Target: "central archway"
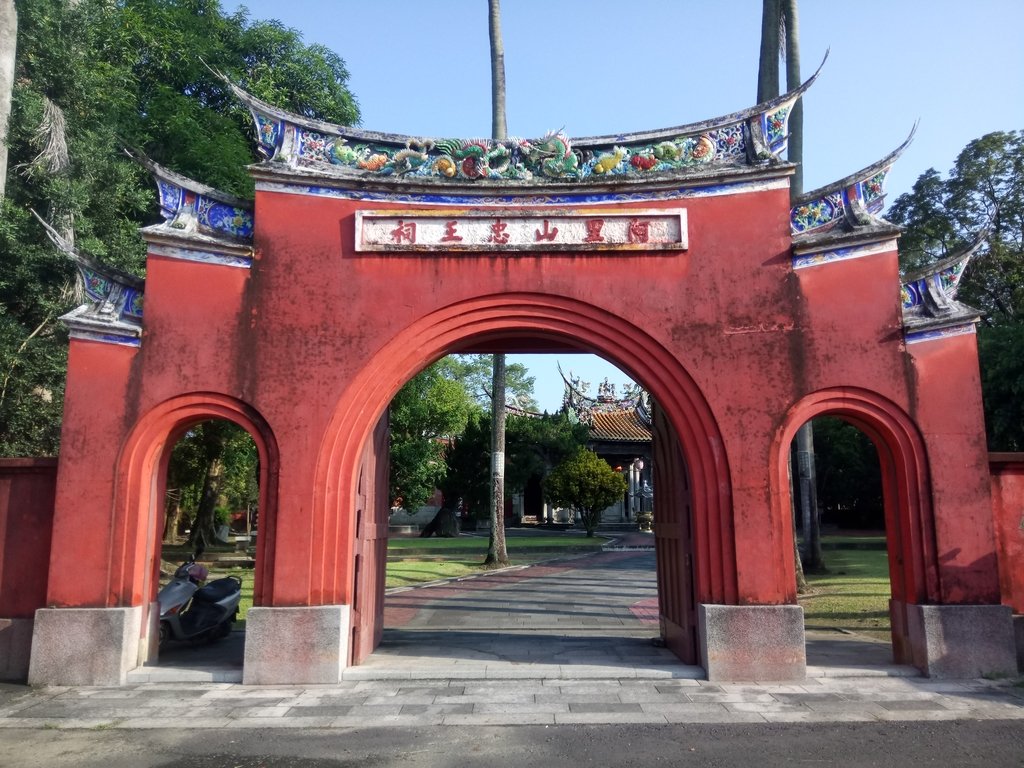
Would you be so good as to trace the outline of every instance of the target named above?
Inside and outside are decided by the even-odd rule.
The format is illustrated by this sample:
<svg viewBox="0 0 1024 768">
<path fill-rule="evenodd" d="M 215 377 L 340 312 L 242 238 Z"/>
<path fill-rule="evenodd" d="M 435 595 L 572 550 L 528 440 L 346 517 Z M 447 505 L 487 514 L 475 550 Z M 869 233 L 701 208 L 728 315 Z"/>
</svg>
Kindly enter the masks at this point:
<svg viewBox="0 0 1024 768">
<path fill-rule="evenodd" d="M 357 592 L 354 573 L 340 565 L 353 561 L 357 531 L 356 498 L 367 444 L 396 392 L 412 374 L 446 354 L 473 349 L 499 348 L 512 342 L 568 346 L 600 354 L 642 383 L 660 407 L 686 461 L 687 482 L 692 500 L 692 527 L 694 559 L 692 578 L 697 602 L 736 604 L 737 592 L 729 471 L 716 421 L 700 389 L 679 362 L 645 331 L 600 308 L 560 296 L 523 293 L 485 296 L 449 305 L 408 326 L 375 354 L 341 398 L 327 430 L 316 472 L 315 526 L 319 526 L 325 540 L 337 540 L 340 550 L 328 558 L 343 569 L 334 571 L 341 582 L 334 585 L 341 602 L 351 603 Z"/>
</svg>

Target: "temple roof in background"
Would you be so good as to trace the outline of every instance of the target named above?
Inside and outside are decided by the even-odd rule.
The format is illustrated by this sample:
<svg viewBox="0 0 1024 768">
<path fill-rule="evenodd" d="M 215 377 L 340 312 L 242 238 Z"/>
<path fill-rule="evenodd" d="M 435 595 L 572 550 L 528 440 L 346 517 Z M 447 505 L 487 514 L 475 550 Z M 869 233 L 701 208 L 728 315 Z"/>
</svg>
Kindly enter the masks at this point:
<svg viewBox="0 0 1024 768">
<path fill-rule="evenodd" d="M 590 384 L 571 374 L 567 376 L 559 367 L 565 386 L 563 409 L 570 417 L 589 427 L 591 441 L 650 443 L 652 439 L 650 409 L 650 398 L 647 392 L 637 385 L 625 386 L 621 395 L 617 393 L 615 385 L 610 383 L 607 378 L 599 385 L 596 397 L 589 394 Z"/>
</svg>

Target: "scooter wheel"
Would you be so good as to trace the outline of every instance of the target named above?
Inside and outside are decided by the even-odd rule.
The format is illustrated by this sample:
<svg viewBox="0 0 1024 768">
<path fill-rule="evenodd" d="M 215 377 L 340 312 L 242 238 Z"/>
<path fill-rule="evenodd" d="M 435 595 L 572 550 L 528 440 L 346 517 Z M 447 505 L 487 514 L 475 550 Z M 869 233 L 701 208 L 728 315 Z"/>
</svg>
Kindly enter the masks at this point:
<svg viewBox="0 0 1024 768">
<path fill-rule="evenodd" d="M 158 648 L 162 649 L 166 646 L 170 638 L 170 633 L 168 625 L 164 622 L 160 622 L 159 629 Z"/>
</svg>

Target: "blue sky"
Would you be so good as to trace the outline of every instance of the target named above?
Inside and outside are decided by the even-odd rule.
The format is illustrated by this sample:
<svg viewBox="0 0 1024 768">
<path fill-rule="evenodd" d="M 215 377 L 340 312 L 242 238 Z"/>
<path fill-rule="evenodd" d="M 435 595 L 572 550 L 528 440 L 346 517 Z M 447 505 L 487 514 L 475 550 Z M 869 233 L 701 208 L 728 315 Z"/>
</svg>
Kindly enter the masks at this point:
<svg viewBox="0 0 1024 768">
<path fill-rule="evenodd" d="M 919 119 L 916 138 L 889 176 L 889 201 L 909 189 L 921 173 L 932 167 L 946 174 L 967 142 L 995 130 L 1024 129 L 1024 0 L 858 0 L 846 3 L 806 0 L 799 5 L 802 75 L 809 76 L 830 48 L 829 59 L 818 81 L 805 96 L 805 190 L 822 186 L 867 166 L 899 145 Z M 555 128 L 577 137 L 669 127 L 717 117 L 755 104 L 761 0 L 629 0 L 502 0 L 502 20 L 506 67 L 509 134 L 533 138 Z M 305 42 L 328 46 L 346 60 L 365 128 L 421 136 L 470 138 L 490 134 L 490 83 L 486 0 L 291 0 L 222 2 L 226 12 L 246 5 L 252 19 L 276 19 L 302 33 Z M 562 385 L 552 356 L 514 356 L 526 358 L 537 379 L 536 395 L 542 407 L 553 410 L 561 403 Z M 616 368 L 592 356 L 564 356 L 561 365 L 596 384 L 607 375 L 614 383 L 628 380 Z"/>
</svg>

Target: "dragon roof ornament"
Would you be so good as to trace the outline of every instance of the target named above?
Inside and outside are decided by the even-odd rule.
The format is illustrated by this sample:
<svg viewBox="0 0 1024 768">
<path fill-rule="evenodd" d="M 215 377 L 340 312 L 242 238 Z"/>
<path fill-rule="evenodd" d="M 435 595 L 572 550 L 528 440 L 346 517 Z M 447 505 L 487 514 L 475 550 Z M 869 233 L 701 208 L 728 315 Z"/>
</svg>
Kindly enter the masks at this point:
<svg viewBox="0 0 1024 768">
<path fill-rule="evenodd" d="M 139 151 L 125 149 L 127 154 L 146 169 L 153 177 L 157 187 L 160 201 L 160 211 L 165 223 L 144 230 L 150 233 L 168 232 L 181 237 L 209 242 L 220 241 L 232 244 L 252 244 L 254 223 L 252 203 L 225 193 L 195 181 L 168 169 L 151 160 Z"/>
<path fill-rule="evenodd" d="M 33 210 L 32 212 L 44 228 L 51 242 L 76 266 L 78 295 L 86 300 L 83 304 L 60 318 L 69 327 L 72 337 L 133 346 L 139 346 L 142 333 L 142 314 L 144 279 L 99 262 L 81 253 L 56 230 Z"/>
<path fill-rule="evenodd" d="M 648 393 L 638 385 L 626 385 L 621 397 L 617 395 L 615 385 L 609 382 L 607 378 L 599 385 L 597 398 L 589 394 L 590 384 L 571 374 L 567 376 L 559 365 L 558 370 L 563 379 L 565 390 L 563 397 L 563 410 L 575 416 L 578 421 L 589 426 L 593 424 L 595 413 L 615 413 L 627 411 L 635 412 L 640 423 L 649 428 L 651 424 L 650 401 Z"/>
<path fill-rule="evenodd" d="M 981 315 L 978 311 L 956 300 L 956 296 L 961 278 L 968 263 L 986 241 L 988 234 L 987 230 L 977 236 L 973 242 L 952 255 L 924 268 L 908 274 L 901 287 L 901 303 L 904 326 L 908 333 L 919 333 L 928 329 L 955 326 L 973 325 Z"/>
<path fill-rule="evenodd" d="M 340 126 L 288 113 L 255 97 L 218 73 L 254 116 L 259 152 L 269 161 L 291 168 L 355 179 L 389 178 L 443 183 L 539 181 L 547 183 L 625 180 L 664 175 L 676 176 L 716 167 L 761 167 L 778 163 L 788 141 L 788 120 L 795 101 L 812 85 L 822 66 L 799 88 L 757 106 L 712 120 L 655 131 L 572 139 L 560 131 L 532 140 L 513 138 L 502 141 L 486 139 L 419 138 Z"/>
<path fill-rule="evenodd" d="M 791 231 L 794 236 L 808 237 L 832 232 L 838 228 L 848 232 L 868 227 L 891 226 L 877 215 L 882 211 L 885 198 L 884 183 L 887 175 L 892 166 L 913 140 L 917 127 L 916 122 L 909 135 L 901 145 L 877 162 L 838 181 L 800 196 L 795 200 L 791 210 Z"/>
</svg>

